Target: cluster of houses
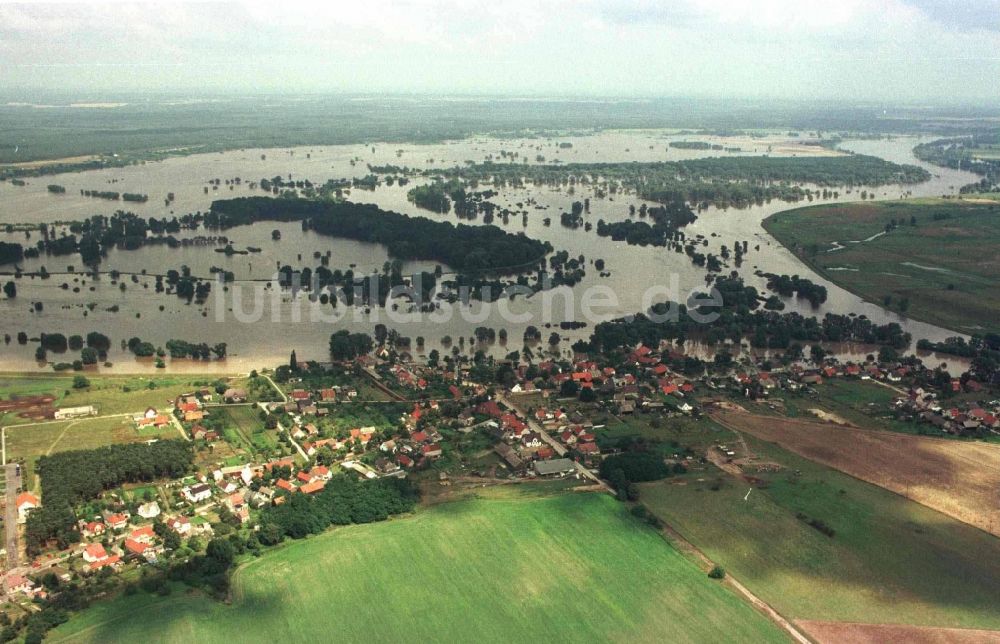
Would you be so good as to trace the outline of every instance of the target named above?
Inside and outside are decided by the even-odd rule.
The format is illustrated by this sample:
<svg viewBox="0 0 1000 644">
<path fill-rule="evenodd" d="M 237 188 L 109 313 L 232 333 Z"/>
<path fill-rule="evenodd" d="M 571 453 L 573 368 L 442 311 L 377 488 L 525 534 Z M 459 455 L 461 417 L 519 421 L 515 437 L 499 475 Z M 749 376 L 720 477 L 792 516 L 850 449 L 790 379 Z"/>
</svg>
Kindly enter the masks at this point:
<svg viewBox="0 0 1000 644">
<path fill-rule="evenodd" d="M 212 401 L 215 395 L 211 389 L 203 388 L 198 391 L 181 395 L 171 402 L 176 418 L 187 423 L 199 423 L 207 414 L 204 408 L 204 403 Z M 133 414 L 132 419 L 137 428 L 162 428 L 172 423 L 173 419 L 169 413 L 162 412 L 153 407 L 148 407 L 144 412 Z"/>
<path fill-rule="evenodd" d="M 1000 400 L 985 402 L 964 402 L 952 404 L 947 401 L 941 401 L 936 393 L 917 387 L 909 390 L 906 396 L 896 399 L 893 406 L 898 414 L 909 419 L 928 424 L 945 433 L 956 435 L 976 435 L 986 432 L 1000 433 Z"/>
<path fill-rule="evenodd" d="M 153 521 L 162 520 L 165 526 L 183 539 L 195 533 L 211 532 L 211 526 L 206 522 L 200 522 L 195 528 L 190 518 L 181 514 L 163 518 L 158 502 L 151 501 L 140 505 L 134 516 L 127 509 L 105 510 L 99 516 L 78 520 L 78 529 L 86 541 L 79 546 L 81 556 L 90 571 L 96 571 L 106 567 L 116 569 L 124 562 L 132 559 L 153 563 L 164 550 L 162 539 L 154 530 Z"/>
</svg>

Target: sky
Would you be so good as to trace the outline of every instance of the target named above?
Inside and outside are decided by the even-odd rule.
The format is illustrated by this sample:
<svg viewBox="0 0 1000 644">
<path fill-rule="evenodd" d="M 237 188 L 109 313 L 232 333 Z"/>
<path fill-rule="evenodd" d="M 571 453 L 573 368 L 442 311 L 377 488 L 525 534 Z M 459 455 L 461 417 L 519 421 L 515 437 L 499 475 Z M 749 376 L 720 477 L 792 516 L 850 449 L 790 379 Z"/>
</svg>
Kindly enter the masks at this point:
<svg viewBox="0 0 1000 644">
<path fill-rule="evenodd" d="M 57 90 L 103 95 L 118 92 L 214 93 L 411 93 L 462 95 L 684 97 L 872 100 L 917 103 L 997 103 L 1000 91 L 1000 0 L 401 0 L 157 3 L 10 3 L 0 0 L 0 93 Z"/>
</svg>

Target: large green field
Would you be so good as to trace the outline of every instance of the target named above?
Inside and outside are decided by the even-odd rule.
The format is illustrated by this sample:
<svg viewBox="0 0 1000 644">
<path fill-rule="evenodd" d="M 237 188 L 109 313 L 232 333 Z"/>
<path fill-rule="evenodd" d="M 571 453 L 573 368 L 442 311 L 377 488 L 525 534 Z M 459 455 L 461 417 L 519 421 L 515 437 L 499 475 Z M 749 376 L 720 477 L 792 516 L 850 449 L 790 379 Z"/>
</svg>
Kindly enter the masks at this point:
<svg viewBox="0 0 1000 644">
<path fill-rule="evenodd" d="M 670 546 L 657 532 L 631 517 L 622 505 L 604 495 L 579 493 L 554 496 L 466 500 L 441 504 L 404 519 L 340 529 L 280 549 L 244 566 L 235 574 L 233 604 L 223 605 L 194 594 L 155 598 L 142 592 L 98 605 L 52 632 L 51 641 L 98 642 L 138 640 L 160 642 L 287 641 L 367 641 L 588 642 L 781 641 L 785 635 L 772 623 Z"/>
<path fill-rule="evenodd" d="M 967 333 L 979 330 L 1000 331 L 996 313 L 1000 308 L 1000 253 L 1000 201 L 925 200 L 827 205 L 802 208 L 776 214 L 764 221 L 764 228 L 821 275 L 868 300 L 919 319 Z M 875 237 L 894 220 L 900 225 L 888 233 Z M 831 250 L 837 243 L 843 248 Z"/>
<path fill-rule="evenodd" d="M 748 493 L 749 485 L 717 470 L 714 475 L 694 475 L 641 486 L 642 502 L 787 618 L 802 619 L 1000 629 L 1000 541 L 990 535 L 885 490 L 798 457 L 775 446 L 747 437 L 751 449 L 764 459 L 783 464 L 784 470 L 769 474 L 755 474 L 768 483 Z M 808 523 L 817 520 L 834 530 L 831 537 Z"/>
</svg>

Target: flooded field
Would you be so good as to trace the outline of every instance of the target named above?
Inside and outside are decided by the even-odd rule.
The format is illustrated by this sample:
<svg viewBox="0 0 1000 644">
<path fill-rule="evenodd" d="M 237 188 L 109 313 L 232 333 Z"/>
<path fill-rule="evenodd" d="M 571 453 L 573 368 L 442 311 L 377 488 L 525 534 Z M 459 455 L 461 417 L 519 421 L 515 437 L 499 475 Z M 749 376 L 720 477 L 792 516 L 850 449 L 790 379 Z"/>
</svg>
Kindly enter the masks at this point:
<svg viewBox="0 0 1000 644">
<path fill-rule="evenodd" d="M 586 259 L 588 275 L 574 289 L 562 288 L 515 300 L 502 308 L 475 303 L 466 308 L 456 306 L 449 318 L 406 315 L 406 307 L 348 311 L 337 320 L 307 296 L 261 290 L 280 264 L 316 267 L 314 255 L 330 253 L 329 268 L 353 269 L 357 275 L 380 270 L 389 258 L 383 246 L 332 238 L 301 230 L 299 223 L 263 223 L 224 231 L 235 248 L 259 247 L 260 253 L 229 256 L 212 251 L 218 245 L 146 246 L 137 251 L 115 250 L 102 262 L 101 270 L 138 274 L 122 290 L 105 275 L 99 282 L 79 273 L 79 255 L 25 260 L 24 271 L 47 269 L 50 279 L 19 278 L 17 299 L 0 301 L 4 332 L 85 334 L 96 329 L 110 336 L 115 346 L 109 357 L 119 371 L 146 371 L 153 366 L 118 348 L 118 343 L 135 335 L 159 345 L 171 338 L 230 345 L 226 362 L 194 363 L 190 368 L 244 371 L 285 360 L 294 348 L 301 359 L 326 359 L 329 334 L 341 328 L 369 332 L 380 322 L 411 338 L 424 337 L 427 350 L 440 347 L 443 338 L 469 337 L 478 325 L 509 331 L 509 347 L 487 347 L 498 355 L 521 347 L 524 328 L 552 322 L 611 318 L 641 311 L 657 300 L 686 299 L 689 291 L 705 285 L 705 269 L 694 265 L 686 255 L 665 248 L 632 246 L 597 236 L 596 231 L 561 227 L 558 216 L 574 201 L 591 198 L 586 222 L 626 220 L 630 207 L 643 204 L 635 195 L 619 194 L 599 198 L 590 186 L 578 186 L 572 191 L 552 187 L 504 188 L 491 200 L 499 206 L 529 213 L 492 222 L 510 232 L 521 232 Z M 760 138 L 704 137 L 666 131 L 607 131 L 588 136 L 528 139 L 477 138 L 434 145 L 382 144 L 246 150 L 182 157 L 132 167 L 35 178 L 22 187 L 0 182 L 0 225 L 68 221 L 122 209 L 159 218 L 206 210 L 214 199 L 265 194 L 248 184 L 276 176 L 313 181 L 366 176 L 370 165 L 393 165 L 424 169 L 509 159 L 531 163 L 650 161 L 733 155 L 812 155 L 832 153 L 806 138 L 774 134 Z M 899 321 L 916 339 L 940 340 L 956 333 L 907 319 L 864 301 L 815 275 L 760 227 L 761 220 L 776 212 L 802 205 L 777 201 L 744 209 L 706 209 L 684 231 L 689 239 L 701 234 L 707 242 L 703 252 L 719 253 L 721 246 L 747 241 L 749 248 L 738 271 L 747 283 L 764 292 L 764 280 L 754 272 L 798 274 L 828 287 L 828 302 L 815 310 L 806 300 L 786 299 L 787 309 L 820 316 L 827 312 L 864 314 L 877 322 Z M 840 148 L 926 167 L 934 177 L 923 184 L 866 189 L 879 199 L 950 194 L 975 179 L 974 175 L 920 164 L 910 152 L 919 139 L 845 141 Z M 208 277 L 213 267 L 232 272 L 237 281 L 227 289 L 215 288 L 204 305 L 187 304 L 176 297 L 155 293 L 152 274 L 187 266 L 193 275 Z M 456 222 L 455 214 L 435 214 L 407 201 L 406 193 L 423 178 L 404 186 L 381 186 L 372 191 L 353 189 L 348 199 L 411 215 Z M 11 343 L 0 348 L 0 369 L 35 369 L 34 344 Z M 114 202 L 82 196 L 80 190 L 108 190 L 149 195 L 147 203 Z M 723 147 L 722 151 L 669 148 L 671 140 L 701 140 Z M 563 332 L 562 352 L 576 339 L 589 336 L 592 326 Z M 407 262 L 403 273 L 434 270 L 433 262 Z M 25 232 L 0 234 L 0 241 L 25 242 Z M 606 295 L 595 302 L 582 301 L 596 286 Z M 828 201 L 859 200 L 857 188 Z M 846 346 L 842 353 L 865 355 L 871 348 Z M 64 185 L 66 194 L 50 194 L 47 184 Z M 605 261 L 604 275 L 591 263 L 599 258 Z M 176 237 L 215 234 L 200 229 Z M 260 307 L 258 321 L 240 322 L 250 317 Z M 240 185 L 226 186 L 225 180 L 241 178 Z M 272 230 L 280 230 L 281 240 L 272 241 Z M 35 311 L 32 302 L 43 302 L 43 310 Z M 164 202 L 169 192 L 175 197 L 168 207 Z"/>
</svg>

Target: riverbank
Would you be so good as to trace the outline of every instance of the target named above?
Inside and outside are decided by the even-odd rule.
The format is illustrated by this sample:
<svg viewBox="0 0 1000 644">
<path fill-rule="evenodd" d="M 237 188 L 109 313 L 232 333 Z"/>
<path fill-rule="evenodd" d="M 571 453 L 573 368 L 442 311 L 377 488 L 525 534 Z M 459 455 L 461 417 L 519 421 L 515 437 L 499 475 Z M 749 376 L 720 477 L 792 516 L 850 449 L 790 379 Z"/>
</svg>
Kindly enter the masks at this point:
<svg viewBox="0 0 1000 644">
<path fill-rule="evenodd" d="M 965 334 L 1000 331 L 996 313 L 1000 308 L 1000 293 L 996 288 L 1000 275 L 1000 262 L 995 254 L 1000 241 L 1000 203 L 992 200 L 922 199 L 915 200 L 827 205 L 796 209 L 772 215 L 763 222 L 763 228 L 818 274 L 866 300 L 902 314 Z"/>
</svg>

